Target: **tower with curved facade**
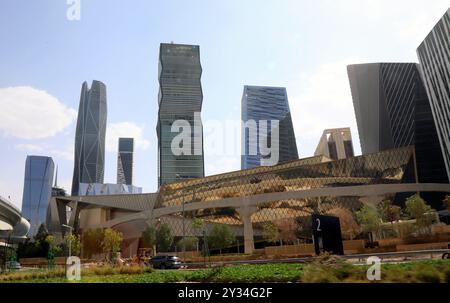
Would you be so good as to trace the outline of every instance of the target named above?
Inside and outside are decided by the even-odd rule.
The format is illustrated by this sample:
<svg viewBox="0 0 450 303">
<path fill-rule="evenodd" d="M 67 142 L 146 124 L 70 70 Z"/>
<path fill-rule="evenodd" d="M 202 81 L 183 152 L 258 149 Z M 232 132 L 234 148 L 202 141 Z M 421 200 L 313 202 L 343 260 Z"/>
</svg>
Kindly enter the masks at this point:
<svg viewBox="0 0 450 303">
<path fill-rule="evenodd" d="M 203 137 L 202 125 L 200 117 L 203 98 L 201 83 L 202 66 L 201 68 L 199 46 L 195 45 L 169 44 L 162 43 L 160 47 L 159 60 L 159 70 L 158 121 L 156 129 L 158 140 L 158 186 L 181 179 L 192 179 L 204 176 Z M 181 120 L 189 124 L 191 131 L 191 147 L 189 153 L 177 155 L 172 150 L 172 141 L 179 133 L 172 130 L 172 125 L 176 120 Z"/>
<path fill-rule="evenodd" d="M 76 130 L 75 145 L 75 157 L 74 170 L 72 184 L 72 195 L 78 195 L 79 187 L 79 183 L 103 183 L 104 179 L 105 145 L 105 141 L 107 114 L 107 108 L 106 85 L 100 81 L 94 80 L 90 89 L 86 81 L 83 83 L 81 93 Z"/>
</svg>

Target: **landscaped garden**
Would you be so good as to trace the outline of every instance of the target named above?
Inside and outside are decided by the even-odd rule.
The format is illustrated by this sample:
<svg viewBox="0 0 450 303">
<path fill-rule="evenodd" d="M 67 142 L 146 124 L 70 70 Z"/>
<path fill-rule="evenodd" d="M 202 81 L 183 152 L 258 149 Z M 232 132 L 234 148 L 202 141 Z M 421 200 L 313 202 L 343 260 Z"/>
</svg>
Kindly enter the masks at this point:
<svg viewBox="0 0 450 303">
<path fill-rule="evenodd" d="M 104 267 L 83 269 L 81 275 L 81 281 L 67 281 L 64 269 L 40 270 L 35 270 L 16 272 L 0 275 L 0 283 L 9 282 L 56 283 L 68 282 L 73 283 L 156 283 L 179 282 L 247 282 L 251 283 L 262 282 L 282 282 L 327 283 L 347 282 L 368 283 L 366 272 L 369 266 L 363 265 L 353 265 L 335 257 L 326 256 L 307 264 L 272 264 L 221 266 L 205 269 L 181 270 L 154 270 L 149 267 Z M 450 260 L 429 260 L 392 264 L 382 264 L 381 269 L 381 280 L 376 282 L 411 283 L 450 283 Z"/>
</svg>

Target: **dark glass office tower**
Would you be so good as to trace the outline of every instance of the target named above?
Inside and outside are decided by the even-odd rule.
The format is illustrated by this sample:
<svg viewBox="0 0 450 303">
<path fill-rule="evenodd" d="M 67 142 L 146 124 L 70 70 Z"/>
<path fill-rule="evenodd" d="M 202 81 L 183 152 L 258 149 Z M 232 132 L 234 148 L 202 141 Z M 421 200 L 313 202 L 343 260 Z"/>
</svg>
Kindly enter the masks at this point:
<svg viewBox="0 0 450 303">
<path fill-rule="evenodd" d="M 371 64 L 348 65 L 348 72 L 361 145 L 362 153 L 368 154 L 399 147 L 414 145 L 418 172 L 418 181 L 422 183 L 447 183 L 448 181 L 443 158 L 432 113 L 424 86 L 419 73 L 418 64 L 412 63 L 375 63 Z M 441 195 L 429 194 L 423 197 L 437 207 L 441 207 Z"/>
<path fill-rule="evenodd" d="M 29 220 L 31 227 L 28 235 L 32 237 L 36 234 L 38 229 L 41 224 L 46 223 L 47 214 L 47 210 L 52 193 L 52 188 L 54 169 L 54 163 L 51 157 L 37 156 L 27 156 L 25 168 L 24 187 L 23 191 L 22 212 L 23 217 Z"/>
<path fill-rule="evenodd" d="M 423 78 L 425 86 L 430 103 L 435 122 L 446 167 L 447 174 L 450 179 L 450 8 L 417 49 L 419 59 Z"/>
<path fill-rule="evenodd" d="M 75 144 L 75 159 L 72 186 L 72 195 L 78 195 L 79 187 L 79 183 L 103 183 L 104 179 L 105 140 L 107 115 L 107 106 L 106 87 L 104 83 L 94 80 L 90 89 L 86 82 L 83 83 L 81 93 L 76 131 Z"/>
<path fill-rule="evenodd" d="M 294 131 L 289 106 L 286 88 L 278 87 L 250 86 L 244 86 L 242 101 L 242 121 L 246 126 L 243 134 L 244 138 L 243 143 L 244 143 L 243 154 L 241 158 L 241 168 L 244 169 L 261 166 L 263 157 L 259 149 L 259 143 L 261 139 L 266 140 L 270 144 L 279 144 L 279 163 L 286 161 L 298 159 L 298 154 Z M 270 120 L 279 120 L 279 142 L 272 142 L 271 138 L 270 129 L 271 125 Z M 268 121 L 267 126 L 267 137 L 265 132 L 261 132 L 261 126 L 259 122 L 262 120 Z M 256 127 L 250 123 L 251 119 L 256 122 Z M 252 138 L 252 133 L 257 133 L 256 137 Z M 257 152 L 252 155 L 252 150 Z"/>
<path fill-rule="evenodd" d="M 132 185 L 133 183 L 133 162 L 134 142 L 134 138 L 119 138 L 118 151 L 117 174 L 117 184 L 121 184 Z"/>
<path fill-rule="evenodd" d="M 159 83 L 160 87 L 158 98 L 159 109 L 158 116 L 158 123 L 156 128 L 158 139 L 158 186 L 181 179 L 190 179 L 204 176 L 203 135 L 202 126 L 200 115 L 203 99 L 201 83 L 202 66 L 201 68 L 199 46 L 194 45 L 166 44 L 162 43 L 160 47 L 159 60 Z M 191 150 L 189 154 L 178 155 L 174 154 L 171 148 L 172 140 L 180 133 L 171 131 L 172 123 L 177 120 L 183 120 L 188 122 L 191 128 Z"/>
</svg>

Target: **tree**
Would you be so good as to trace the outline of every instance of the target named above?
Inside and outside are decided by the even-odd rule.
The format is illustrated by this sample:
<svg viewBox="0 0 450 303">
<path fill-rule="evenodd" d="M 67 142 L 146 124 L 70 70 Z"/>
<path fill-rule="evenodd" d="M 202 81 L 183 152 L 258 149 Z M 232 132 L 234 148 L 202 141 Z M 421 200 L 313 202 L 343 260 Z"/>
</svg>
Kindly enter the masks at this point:
<svg viewBox="0 0 450 303">
<path fill-rule="evenodd" d="M 292 243 L 297 239 L 296 233 L 296 229 L 297 227 L 295 221 L 295 219 L 284 219 L 282 220 L 276 221 L 276 225 L 278 229 L 279 233 L 279 240 Z"/>
<path fill-rule="evenodd" d="M 161 251 L 166 252 L 169 250 L 173 243 L 173 236 L 170 228 L 168 224 L 167 223 L 163 223 L 156 232 L 157 251 Z"/>
<path fill-rule="evenodd" d="M 45 224 L 44 223 L 40 225 L 36 234 L 34 237 L 35 242 L 40 241 L 41 241 L 45 242 L 47 237 L 49 234 L 48 230 L 47 229 Z"/>
<path fill-rule="evenodd" d="M 148 248 L 152 248 L 152 252 L 154 256 L 156 253 L 156 246 L 157 242 L 156 233 L 156 229 L 153 227 L 148 227 L 143 233 L 143 242 L 144 246 Z"/>
<path fill-rule="evenodd" d="M 277 226 L 271 222 L 268 222 L 263 224 L 263 236 L 266 241 L 270 243 L 274 243 L 278 241 L 279 237 L 279 231 Z"/>
<path fill-rule="evenodd" d="M 121 250 L 120 249 L 123 239 L 123 234 L 110 228 L 106 228 L 104 232 L 104 237 L 102 243 L 101 241 L 101 246 L 103 250 L 103 251 L 106 255 L 107 260 L 115 261 L 117 253 Z"/>
<path fill-rule="evenodd" d="M 340 207 L 336 207 L 328 211 L 327 214 L 334 216 L 339 218 L 341 230 L 342 235 L 344 239 L 348 239 L 352 240 L 354 237 L 360 233 L 360 227 L 349 210 Z"/>
<path fill-rule="evenodd" d="M 64 238 L 64 247 L 68 255 L 69 246 L 70 248 L 70 252 L 72 256 L 79 256 L 81 251 L 81 243 L 79 235 L 78 235 L 71 233 L 69 234 L 67 234 Z"/>
<path fill-rule="evenodd" d="M 89 229 L 84 233 L 83 234 L 83 255 L 88 258 L 91 258 L 94 254 L 98 254 L 102 252 L 102 242 L 104 238 L 104 230 L 100 228 L 96 228 L 98 229 Z"/>
<path fill-rule="evenodd" d="M 433 222 L 434 217 L 432 213 L 436 211 L 430 207 L 418 194 L 416 194 L 406 199 L 406 212 L 411 219 L 415 219 L 417 227 L 422 228 L 430 226 Z"/>
<path fill-rule="evenodd" d="M 448 209 L 450 210 L 450 195 L 446 195 L 446 196 L 443 201 L 443 205 Z"/>
<path fill-rule="evenodd" d="M 300 239 L 311 239 L 313 234 L 312 227 L 312 220 L 311 216 L 301 216 L 303 217 L 298 217 L 295 219 L 297 226 L 295 233 L 296 233 L 296 237 Z"/>
<path fill-rule="evenodd" d="M 48 245 L 48 253 L 47 257 L 49 261 L 49 265 L 53 265 L 53 261 L 55 256 L 56 256 L 62 251 L 61 247 L 57 245 L 56 239 L 55 237 L 51 235 L 47 235 L 45 239 L 45 241 Z"/>
<path fill-rule="evenodd" d="M 192 221 L 192 225 L 193 229 L 197 232 L 201 232 L 203 230 L 204 226 L 205 225 L 204 220 L 203 220 L 199 218 L 194 218 Z"/>
<path fill-rule="evenodd" d="M 377 233 L 379 231 L 381 223 L 381 218 L 378 210 L 375 206 L 371 204 L 367 204 L 362 207 L 358 212 L 356 212 L 357 219 L 363 230 L 365 232 Z"/>
<path fill-rule="evenodd" d="M 400 220 L 401 214 L 401 208 L 398 206 L 392 204 L 392 201 L 388 200 L 386 200 L 381 203 L 379 208 L 382 216 L 382 219 L 386 222 L 392 223 L 396 221 Z"/>
<path fill-rule="evenodd" d="M 208 246 L 213 249 L 219 249 L 221 255 L 222 249 L 227 247 L 231 245 L 236 239 L 234 234 L 231 229 L 227 225 L 219 224 L 215 224 L 212 228 L 208 234 L 207 239 Z"/>
<path fill-rule="evenodd" d="M 197 247 L 198 239 L 197 237 L 189 236 L 190 237 L 185 237 L 178 241 L 178 247 L 181 247 L 188 251 L 192 251 L 196 250 Z"/>
</svg>

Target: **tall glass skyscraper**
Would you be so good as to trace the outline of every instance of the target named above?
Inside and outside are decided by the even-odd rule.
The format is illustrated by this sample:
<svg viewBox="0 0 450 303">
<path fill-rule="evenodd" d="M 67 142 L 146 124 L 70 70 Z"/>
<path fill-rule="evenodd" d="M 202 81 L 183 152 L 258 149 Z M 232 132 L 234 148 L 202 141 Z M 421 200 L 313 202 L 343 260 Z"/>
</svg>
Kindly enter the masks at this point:
<svg viewBox="0 0 450 303">
<path fill-rule="evenodd" d="M 279 146 L 279 162 L 281 162 L 298 159 L 298 154 L 294 131 L 291 117 L 286 89 L 281 87 L 249 86 L 244 86 L 241 107 L 242 121 L 247 127 L 244 128 L 243 139 L 244 147 L 242 150 L 243 154 L 241 157 L 241 168 L 246 169 L 261 166 L 264 158 L 259 148 L 260 140 L 265 140 L 269 143 L 268 146 Z M 271 140 L 271 120 L 275 120 L 279 121 L 279 142 L 275 142 L 275 140 Z M 263 120 L 267 121 L 267 130 L 263 130 L 259 122 Z M 252 120 L 256 122 L 256 124 L 247 123 Z M 256 137 L 251 135 L 256 133 Z"/>
<path fill-rule="evenodd" d="M 388 149 L 414 145 L 418 172 L 418 181 L 422 183 L 447 183 L 448 179 L 433 116 L 427 96 L 419 71 L 418 64 L 414 63 L 374 63 L 370 64 L 360 64 L 348 66 L 348 72 L 361 144 L 362 154 L 374 153 Z M 431 194 L 426 198 L 431 202 L 435 202 L 438 208 L 441 204 L 442 196 Z"/>
<path fill-rule="evenodd" d="M 432 111 L 435 121 L 441 147 L 445 162 L 448 177 L 450 178 L 450 8 L 417 49 L 420 64 L 427 94 L 430 101 Z"/>
<path fill-rule="evenodd" d="M 158 185 L 173 182 L 179 179 L 190 179 L 204 176 L 203 134 L 200 116 L 203 98 L 201 83 L 202 66 L 201 68 L 199 46 L 194 45 L 166 44 L 162 43 L 160 47 L 159 60 L 159 88 L 158 102 L 159 106 L 158 121 L 156 129 L 158 138 Z M 174 154 L 171 147 L 172 141 L 179 133 L 171 131 L 172 125 L 177 120 L 183 120 L 188 122 L 191 128 L 191 153 L 179 155 Z"/>
<path fill-rule="evenodd" d="M 118 151 L 117 174 L 117 184 L 133 185 L 133 164 L 134 142 L 134 138 L 119 138 Z"/>
<path fill-rule="evenodd" d="M 79 183 L 103 183 L 104 179 L 105 141 L 107 114 L 107 108 L 106 87 L 104 83 L 94 80 L 90 89 L 86 82 L 83 83 L 81 93 L 76 131 L 75 144 L 75 157 L 74 170 L 72 184 L 72 195 L 78 195 L 79 187 Z"/>
<path fill-rule="evenodd" d="M 31 237 L 35 235 L 40 225 L 46 222 L 47 214 L 47 210 L 51 196 L 54 170 L 54 163 L 52 158 L 43 156 L 27 156 L 25 168 L 24 187 L 22 205 L 22 213 L 23 217 L 30 221 L 30 231 L 28 235 Z"/>
</svg>

